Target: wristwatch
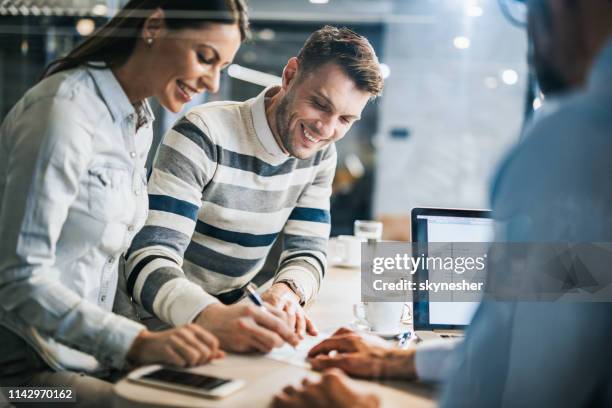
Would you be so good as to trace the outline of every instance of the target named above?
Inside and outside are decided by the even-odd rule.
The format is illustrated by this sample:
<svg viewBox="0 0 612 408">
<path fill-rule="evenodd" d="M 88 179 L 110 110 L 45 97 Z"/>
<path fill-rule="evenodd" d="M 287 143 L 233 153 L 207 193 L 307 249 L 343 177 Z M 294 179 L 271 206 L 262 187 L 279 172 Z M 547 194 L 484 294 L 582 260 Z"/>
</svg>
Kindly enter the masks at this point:
<svg viewBox="0 0 612 408">
<path fill-rule="evenodd" d="M 300 305 L 304 306 L 306 302 L 305 296 L 302 290 L 298 287 L 294 281 L 286 279 L 287 280 L 280 280 L 274 283 L 283 283 L 285 284 L 298 296 Z"/>
</svg>

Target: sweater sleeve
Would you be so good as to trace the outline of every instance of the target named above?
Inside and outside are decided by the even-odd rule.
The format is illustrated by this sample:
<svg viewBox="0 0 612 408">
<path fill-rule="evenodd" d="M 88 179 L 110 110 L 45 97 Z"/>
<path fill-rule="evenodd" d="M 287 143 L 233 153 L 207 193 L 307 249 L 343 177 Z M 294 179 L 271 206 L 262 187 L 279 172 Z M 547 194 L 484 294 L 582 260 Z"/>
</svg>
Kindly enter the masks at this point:
<svg viewBox="0 0 612 408">
<path fill-rule="evenodd" d="M 318 292 L 326 269 L 326 252 L 330 229 L 330 205 L 331 187 L 335 172 L 337 158 L 335 145 L 332 145 L 324 151 L 315 176 L 313 180 L 303 191 L 283 230 L 283 251 L 280 258 L 279 265 L 274 281 L 290 280 L 303 292 L 305 302 L 312 300 Z"/>
<path fill-rule="evenodd" d="M 218 301 L 214 297 L 186 278 L 182 269 L 184 255 L 194 232 L 201 203 L 202 190 L 210 181 L 217 167 L 217 150 L 200 118 L 192 113 L 179 120 L 164 137 L 156 156 L 148 183 L 149 201 L 149 213 L 145 226 L 136 236 L 128 253 L 126 265 L 127 293 L 146 310 L 165 322 L 176 326 L 191 322 L 205 307 Z"/>
</svg>

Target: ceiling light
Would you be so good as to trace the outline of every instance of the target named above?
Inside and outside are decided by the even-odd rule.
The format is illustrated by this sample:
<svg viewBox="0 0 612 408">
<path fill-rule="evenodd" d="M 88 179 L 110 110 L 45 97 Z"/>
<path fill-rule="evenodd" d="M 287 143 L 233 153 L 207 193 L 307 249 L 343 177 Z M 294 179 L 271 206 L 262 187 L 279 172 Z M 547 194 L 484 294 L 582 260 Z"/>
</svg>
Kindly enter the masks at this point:
<svg viewBox="0 0 612 408">
<path fill-rule="evenodd" d="M 102 4 L 97 4 L 93 6 L 92 10 L 92 14 L 98 16 L 106 16 L 108 12 L 108 9 L 106 5 Z"/>
<path fill-rule="evenodd" d="M 259 38 L 263 40 L 270 41 L 274 39 L 275 37 L 275 31 L 271 29 L 267 28 L 260 31 L 259 32 Z"/>
<path fill-rule="evenodd" d="M 390 68 L 388 65 L 384 63 L 380 63 L 379 65 L 382 77 L 385 79 L 389 77 L 390 73 Z"/>
<path fill-rule="evenodd" d="M 511 69 L 507 69 L 502 72 L 501 77 L 503 82 L 508 85 L 513 85 L 517 83 L 518 81 L 518 74 L 515 70 Z"/>
<path fill-rule="evenodd" d="M 347 169 L 353 178 L 357 179 L 362 177 L 365 173 L 365 167 L 363 163 L 359 157 L 355 153 L 351 153 L 346 156 L 344 160 L 344 164 Z"/>
<path fill-rule="evenodd" d="M 453 43 L 456 48 L 461 49 L 466 49 L 470 47 L 470 39 L 464 36 L 458 36 L 453 39 Z"/>
<path fill-rule="evenodd" d="M 308 0 L 311 2 L 309 3 L 316 4 L 325 4 L 329 3 L 329 0 Z"/>
<path fill-rule="evenodd" d="M 95 23 L 92 19 L 86 18 L 82 19 L 79 19 L 76 25 L 76 29 L 79 34 L 84 37 L 89 35 L 94 32 L 95 27 Z"/>
<path fill-rule="evenodd" d="M 272 86 L 281 85 L 281 78 L 275 75 L 270 74 L 252 69 L 237 64 L 233 64 L 228 67 L 227 72 L 230 77 L 242 80 L 248 82 L 267 87 Z"/>
</svg>

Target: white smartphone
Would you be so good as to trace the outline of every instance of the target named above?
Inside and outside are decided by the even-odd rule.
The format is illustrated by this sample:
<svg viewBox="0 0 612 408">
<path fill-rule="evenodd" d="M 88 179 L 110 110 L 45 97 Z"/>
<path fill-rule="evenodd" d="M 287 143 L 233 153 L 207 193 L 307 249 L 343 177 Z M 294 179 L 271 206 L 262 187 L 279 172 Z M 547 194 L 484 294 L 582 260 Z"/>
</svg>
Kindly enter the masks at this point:
<svg viewBox="0 0 612 408">
<path fill-rule="evenodd" d="M 160 365 L 154 365 L 138 369 L 130 373 L 127 378 L 134 382 L 197 395 L 209 398 L 221 398 L 227 396 L 241 388 L 245 385 L 245 381 L 214 377 L 177 369 L 167 368 Z"/>
</svg>

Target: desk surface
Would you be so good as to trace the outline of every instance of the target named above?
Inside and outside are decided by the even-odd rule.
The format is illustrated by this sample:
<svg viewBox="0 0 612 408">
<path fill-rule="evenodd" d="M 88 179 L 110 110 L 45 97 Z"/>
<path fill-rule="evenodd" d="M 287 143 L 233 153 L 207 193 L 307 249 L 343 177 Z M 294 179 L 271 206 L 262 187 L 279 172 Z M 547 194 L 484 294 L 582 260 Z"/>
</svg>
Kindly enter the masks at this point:
<svg viewBox="0 0 612 408">
<path fill-rule="evenodd" d="M 259 356 L 248 356 L 231 354 L 225 358 L 195 369 L 196 372 L 230 378 L 240 378 L 247 381 L 247 385 L 238 392 L 226 398 L 218 400 L 211 400 L 139 385 L 123 380 L 115 385 L 115 408 L 141 407 L 268 407 L 274 394 L 289 384 L 297 384 L 306 376 L 316 378 L 319 374 L 301 367 Z M 321 332 L 332 332 L 341 326 L 347 325 L 353 320 L 352 305 L 360 301 L 360 275 L 358 269 L 330 268 L 317 299 L 308 308 L 308 313 Z M 417 408 L 435 406 L 434 394 L 431 388 L 414 383 L 358 381 L 364 390 L 370 390 L 377 393 L 381 398 L 383 407 L 408 406 Z"/>
</svg>

